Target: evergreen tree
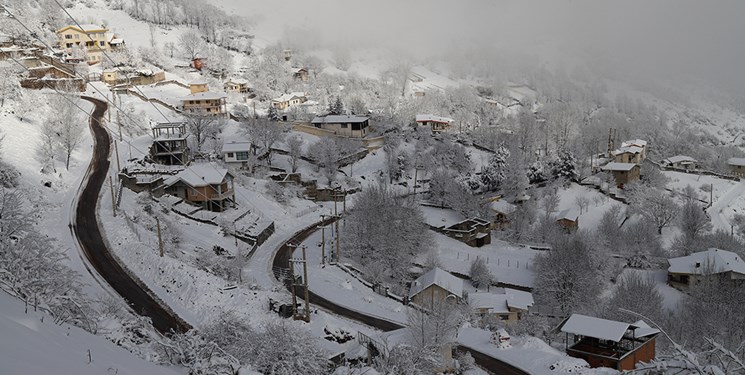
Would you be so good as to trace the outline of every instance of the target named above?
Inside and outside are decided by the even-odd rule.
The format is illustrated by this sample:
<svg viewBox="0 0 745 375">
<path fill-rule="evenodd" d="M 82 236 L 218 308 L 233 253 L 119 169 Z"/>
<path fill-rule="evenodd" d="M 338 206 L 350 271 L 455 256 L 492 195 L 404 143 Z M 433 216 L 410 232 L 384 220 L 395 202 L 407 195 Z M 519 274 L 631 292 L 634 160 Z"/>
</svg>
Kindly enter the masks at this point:
<svg viewBox="0 0 745 375">
<path fill-rule="evenodd" d="M 270 121 L 280 121 L 281 119 L 281 117 L 280 117 L 277 109 L 273 105 L 269 107 L 269 108 L 267 116 Z"/>
<path fill-rule="evenodd" d="M 575 181 L 577 180 L 579 175 L 576 169 L 576 164 L 575 159 L 573 155 L 570 151 L 566 150 L 560 150 L 559 154 L 557 159 L 551 163 L 551 174 L 553 178 L 562 178 L 570 180 Z"/>
<path fill-rule="evenodd" d="M 339 96 L 337 96 L 335 101 L 329 105 L 329 114 L 334 115 L 340 115 L 344 113 L 344 105 Z"/>
</svg>

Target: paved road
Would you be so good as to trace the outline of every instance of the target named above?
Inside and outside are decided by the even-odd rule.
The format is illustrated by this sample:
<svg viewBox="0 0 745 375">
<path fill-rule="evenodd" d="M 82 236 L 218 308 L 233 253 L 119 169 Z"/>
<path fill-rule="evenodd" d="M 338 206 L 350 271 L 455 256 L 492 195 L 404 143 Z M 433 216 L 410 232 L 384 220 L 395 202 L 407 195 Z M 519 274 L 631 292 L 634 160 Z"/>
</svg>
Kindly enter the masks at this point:
<svg viewBox="0 0 745 375">
<path fill-rule="evenodd" d="M 729 232 L 731 228 L 731 224 L 725 215 L 723 211 L 729 207 L 733 201 L 745 194 L 745 182 L 738 182 L 736 185 L 714 202 L 711 207 L 707 210 L 711 218 L 712 224 L 715 230 L 719 229 Z"/>
<path fill-rule="evenodd" d="M 403 328 L 400 324 L 376 317 L 367 315 L 358 311 L 353 310 L 337 304 L 316 294 L 309 290 L 309 299 L 311 303 L 345 317 L 379 329 L 383 331 L 390 331 Z M 275 255 L 273 262 L 273 268 L 275 271 L 275 277 L 279 277 L 279 270 L 289 268 L 289 260 L 294 248 L 292 245 L 297 245 L 307 238 L 321 226 L 325 226 L 333 223 L 333 219 L 329 218 L 324 222 L 319 222 L 298 232 L 280 246 Z M 464 346 L 458 346 L 454 349 L 458 351 L 469 351 L 477 364 L 492 374 L 507 375 L 528 375 L 528 373 L 517 368 L 509 364 L 491 357 L 475 349 Z M 299 296 L 303 295 L 303 288 L 298 288 L 297 292 Z M 286 285 L 289 291 L 289 285 Z"/>
<path fill-rule="evenodd" d="M 110 137 L 101 122 L 108 106 L 103 100 L 85 97 L 83 99 L 93 103 L 95 107 L 90 119 L 90 127 L 94 137 L 95 145 L 90 165 L 83 180 L 85 185 L 80 194 L 75 211 L 75 218 L 71 226 L 73 233 L 77 239 L 87 260 L 115 291 L 125 299 L 136 313 L 150 317 L 155 328 L 161 333 L 178 332 L 184 332 L 191 329 L 190 325 L 164 306 L 162 302 L 153 297 L 153 293 L 142 283 L 130 276 L 116 260 L 108 249 L 99 229 L 96 214 L 96 209 L 99 193 L 106 179 L 109 168 L 110 144 Z"/>
</svg>

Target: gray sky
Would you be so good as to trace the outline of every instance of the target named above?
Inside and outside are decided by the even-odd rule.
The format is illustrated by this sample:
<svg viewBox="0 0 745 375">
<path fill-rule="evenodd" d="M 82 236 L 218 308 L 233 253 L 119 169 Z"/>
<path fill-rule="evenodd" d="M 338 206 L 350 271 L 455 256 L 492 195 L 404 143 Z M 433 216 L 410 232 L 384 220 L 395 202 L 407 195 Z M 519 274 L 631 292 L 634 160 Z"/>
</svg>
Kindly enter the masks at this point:
<svg viewBox="0 0 745 375">
<path fill-rule="evenodd" d="M 488 48 L 498 45 L 531 53 L 548 47 L 565 52 L 567 56 L 599 55 L 619 69 L 646 75 L 680 79 L 692 77 L 705 79 L 712 84 L 735 86 L 745 84 L 745 76 L 742 72 L 745 55 L 745 0 L 696 1 L 692 0 L 542 0 L 538 1 L 520 0 L 382 0 L 376 1 L 326 0 L 312 1 L 286 0 L 281 2 L 269 1 L 261 5 L 241 4 L 245 13 L 267 13 L 267 21 L 284 25 L 308 27 L 319 31 L 329 43 L 365 41 L 415 51 L 420 55 L 425 52 L 439 52 L 453 44 L 473 43 Z"/>
</svg>

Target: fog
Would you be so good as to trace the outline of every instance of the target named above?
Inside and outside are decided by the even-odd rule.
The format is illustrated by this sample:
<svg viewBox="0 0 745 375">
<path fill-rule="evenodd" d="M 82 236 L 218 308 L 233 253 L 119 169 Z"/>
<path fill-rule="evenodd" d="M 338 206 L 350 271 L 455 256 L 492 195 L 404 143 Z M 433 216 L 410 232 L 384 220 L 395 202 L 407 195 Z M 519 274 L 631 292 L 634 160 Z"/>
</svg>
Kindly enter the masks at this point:
<svg viewBox="0 0 745 375">
<path fill-rule="evenodd" d="M 606 70 L 644 77 L 691 81 L 704 80 L 710 84 L 733 89 L 740 89 L 745 82 L 741 67 L 745 52 L 741 39 L 745 32 L 745 1 L 730 0 L 709 2 L 691 0 L 627 1 L 575 0 L 560 1 L 486 0 L 461 1 L 426 0 L 404 1 L 346 1 L 342 0 L 265 2 L 259 3 L 232 2 L 236 13 L 263 20 L 257 26 L 299 30 L 305 35 L 318 35 L 324 45 L 348 45 L 367 46 L 372 44 L 394 48 L 420 58 L 429 54 L 445 55 L 452 46 L 470 46 L 486 51 L 517 51 L 571 61 L 578 59 L 594 65 L 603 60 Z"/>
</svg>

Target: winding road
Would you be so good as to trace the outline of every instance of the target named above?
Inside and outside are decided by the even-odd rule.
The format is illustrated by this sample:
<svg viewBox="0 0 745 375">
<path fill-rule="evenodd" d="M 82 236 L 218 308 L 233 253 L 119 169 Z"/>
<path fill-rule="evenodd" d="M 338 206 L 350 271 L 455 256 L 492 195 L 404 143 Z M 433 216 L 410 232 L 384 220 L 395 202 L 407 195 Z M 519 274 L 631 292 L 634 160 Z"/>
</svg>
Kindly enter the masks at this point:
<svg viewBox="0 0 745 375">
<path fill-rule="evenodd" d="M 141 282 L 129 274 L 112 255 L 99 229 L 96 213 L 96 207 L 100 191 L 107 177 L 109 168 L 110 144 L 111 140 L 107 131 L 103 125 L 103 117 L 108 107 L 105 101 L 88 97 L 82 97 L 94 105 L 95 109 L 91 115 L 89 124 L 94 140 L 94 146 L 92 158 L 83 180 L 84 185 L 74 208 L 75 216 L 73 222 L 69 225 L 87 260 L 100 275 L 120 296 L 124 298 L 135 312 L 151 318 L 153 325 L 159 332 L 166 334 L 172 332 L 184 332 L 191 329 L 190 325 L 180 318 L 163 303 L 157 299 L 151 291 Z"/>
<path fill-rule="evenodd" d="M 715 230 L 722 230 L 729 232 L 731 228 L 731 223 L 724 214 L 724 210 L 730 207 L 733 201 L 745 194 L 745 182 L 739 182 L 726 193 L 716 200 L 708 210 L 707 210 L 710 216 L 712 224 Z"/>
</svg>

